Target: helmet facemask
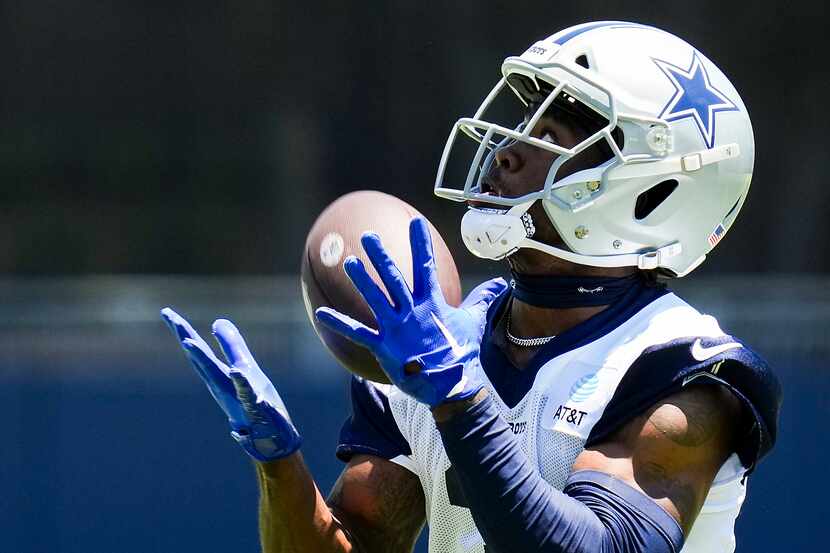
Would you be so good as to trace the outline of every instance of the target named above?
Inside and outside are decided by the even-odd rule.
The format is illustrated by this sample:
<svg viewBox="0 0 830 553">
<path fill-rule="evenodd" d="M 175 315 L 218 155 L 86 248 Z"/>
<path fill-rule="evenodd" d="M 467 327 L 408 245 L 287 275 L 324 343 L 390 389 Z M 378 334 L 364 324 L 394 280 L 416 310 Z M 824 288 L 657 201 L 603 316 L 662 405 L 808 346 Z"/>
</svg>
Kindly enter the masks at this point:
<svg viewBox="0 0 830 553">
<path fill-rule="evenodd" d="M 471 207 L 462 223 L 462 235 L 468 247 L 475 255 L 491 259 L 503 259 L 521 247 L 529 247 L 579 263 L 590 264 L 570 252 L 533 240 L 534 223 L 526 211 L 538 200 L 558 204 L 561 208 L 577 211 L 592 202 L 604 192 L 604 174 L 612 167 L 624 161 L 621 146 L 623 142 L 611 96 L 601 86 L 578 75 L 564 65 L 555 63 L 537 67 L 518 60 L 505 62 L 505 77 L 499 81 L 472 118 L 462 118 L 455 125 L 445 148 L 436 183 L 435 195 L 458 201 L 482 202 L 492 207 Z M 512 145 L 515 141 L 556 154 L 546 176 L 536 189 L 520 195 L 508 196 L 490 194 L 484 182 L 495 161 L 496 151 Z M 588 132 L 586 138 L 570 148 L 531 135 L 539 122 L 549 112 L 554 112 Z M 463 175 L 464 189 L 446 188 L 448 161 L 458 141 L 471 138 L 477 146 L 471 156 L 472 160 Z M 602 163 L 570 173 L 561 170 L 568 162 L 572 162 L 592 148 L 600 148 L 604 159 Z M 546 208 L 551 225 L 557 227 L 555 219 Z M 552 79 L 551 74 L 561 74 L 562 80 Z"/>
<path fill-rule="evenodd" d="M 511 207 L 541 199 L 557 201 L 556 190 L 575 182 L 599 182 L 603 172 L 618 159 L 622 159 L 622 153 L 615 139 L 616 118 L 611 105 L 611 97 L 600 88 L 574 73 L 570 73 L 560 64 L 550 64 L 546 71 L 516 59 L 510 67 L 505 63 L 505 77 L 499 81 L 472 118 L 462 118 L 455 125 L 446 145 L 439 169 L 435 191 L 438 196 L 458 201 L 476 201 Z M 495 151 L 518 141 L 557 155 L 544 181 L 540 182 L 536 190 L 514 197 L 497 197 L 487 193 L 482 183 L 495 160 Z M 539 120 L 553 108 L 577 120 L 586 122 L 592 132 L 581 142 L 569 148 L 531 135 Z M 580 171 L 564 178 L 558 177 L 564 164 L 597 143 L 607 152 L 609 160 L 601 165 Z M 448 174 L 450 158 L 467 139 L 472 139 L 477 146 L 464 173 L 452 176 Z M 562 69 L 561 73 L 569 78 L 556 81 L 551 76 L 551 69 Z M 452 180 L 463 180 L 464 188 L 453 188 L 444 184 Z M 585 94 L 580 90 L 591 89 L 591 106 L 584 100 Z M 532 112 L 527 109 L 532 106 L 536 108 Z"/>
</svg>

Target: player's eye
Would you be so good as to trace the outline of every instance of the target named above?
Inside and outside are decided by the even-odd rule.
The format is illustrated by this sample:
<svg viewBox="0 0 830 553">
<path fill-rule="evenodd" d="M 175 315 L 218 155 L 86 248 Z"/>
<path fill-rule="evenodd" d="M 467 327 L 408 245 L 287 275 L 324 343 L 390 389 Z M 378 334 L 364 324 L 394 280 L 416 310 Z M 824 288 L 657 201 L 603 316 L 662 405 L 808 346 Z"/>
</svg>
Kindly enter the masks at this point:
<svg viewBox="0 0 830 553">
<path fill-rule="evenodd" d="M 557 139 L 556 134 L 549 130 L 545 130 L 542 134 L 540 138 L 544 141 L 554 144 L 558 143 L 557 142 Z"/>
</svg>

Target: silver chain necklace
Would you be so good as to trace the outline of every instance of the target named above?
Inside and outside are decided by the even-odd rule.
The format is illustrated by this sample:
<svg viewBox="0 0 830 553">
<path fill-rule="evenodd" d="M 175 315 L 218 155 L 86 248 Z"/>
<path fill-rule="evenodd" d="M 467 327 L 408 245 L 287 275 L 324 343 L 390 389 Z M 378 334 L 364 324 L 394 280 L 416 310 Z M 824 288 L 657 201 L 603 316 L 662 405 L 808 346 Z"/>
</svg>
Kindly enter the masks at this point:
<svg viewBox="0 0 830 553">
<path fill-rule="evenodd" d="M 545 337 L 527 338 L 520 338 L 513 335 L 510 331 L 510 311 L 508 307 L 508 311 L 506 315 L 506 323 L 505 328 L 508 341 L 515 345 L 522 347 L 538 347 L 546 344 L 556 337 L 555 335 Z"/>
</svg>

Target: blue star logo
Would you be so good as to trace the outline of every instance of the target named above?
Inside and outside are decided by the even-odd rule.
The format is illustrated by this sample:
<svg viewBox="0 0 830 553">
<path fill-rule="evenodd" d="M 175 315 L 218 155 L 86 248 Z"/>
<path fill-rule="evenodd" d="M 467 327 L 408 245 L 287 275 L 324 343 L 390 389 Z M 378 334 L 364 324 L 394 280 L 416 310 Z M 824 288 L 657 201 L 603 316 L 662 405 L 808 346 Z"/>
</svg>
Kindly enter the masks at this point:
<svg viewBox="0 0 830 553">
<path fill-rule="evenodd" d="M 653 60 L 675 87 L 675 92 L 661 112 L 660 117 L 668 121 L 675 121 L 687 118 L 693 119 L 707 147 L 711 149 L 714 145 L 716 116 L 717 112 L 730 111 L 737 111 L 738 107 L 721 92 L 712 85 L 705 66 L 696 51 L 694 53 L 690 67 L 685 69 L 664 61 L 653 58 Z"/>
</svg>

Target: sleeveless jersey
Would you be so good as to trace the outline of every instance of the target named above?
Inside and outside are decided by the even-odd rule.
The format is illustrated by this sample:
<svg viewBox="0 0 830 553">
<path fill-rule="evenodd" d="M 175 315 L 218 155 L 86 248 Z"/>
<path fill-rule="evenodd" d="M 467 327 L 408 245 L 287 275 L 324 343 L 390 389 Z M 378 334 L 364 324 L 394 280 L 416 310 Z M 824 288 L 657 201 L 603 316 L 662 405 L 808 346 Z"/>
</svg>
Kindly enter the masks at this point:
<svg viewBox="0 0 830 553">
<path fill-rule="evenodd" d="M 666 396 L 693 382 L 725 385 L 743 401 L 754 420 L 747 439 L 719 470 L 701 511 L 684 543 L 683 553 L 734 552 L 734 524 L 746 494 L 746 475 L 774 442 L 780 391 L 777 381 L 761 358 L 736 339 L 725 334 L 713 317 L 701 314 L 673 294 L 652 290 L 643 291 L 560 336 L 539 351 L 536 362 L 520 371 L 508 366 L 493 337 L 500 336 L 496 314 L 503 310 L 509 292 L 491 308 L 481 355 L 487 388 L 531 463 L 548 484 L 561 491 L 580 452 L 601 440 Z M 382 456 L 411 470 L 420 479 L 426 499 L 430 553 L 487 553 L 487 549 L 466 505 L 428 406 L 421 404 L 391 385 L 379 385 L 355 377 L 352 387 L 354 413 L 342 431 L 337 455 L 344 460 L 359 452 Z"/>
</svg>

